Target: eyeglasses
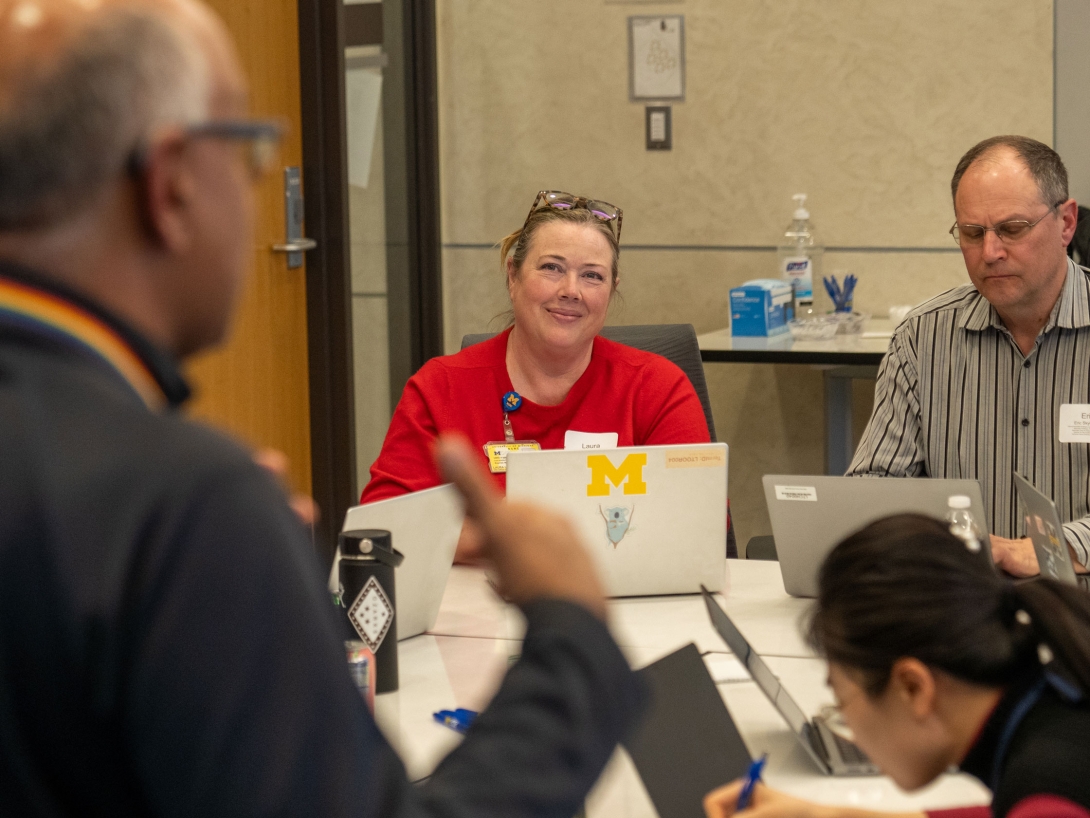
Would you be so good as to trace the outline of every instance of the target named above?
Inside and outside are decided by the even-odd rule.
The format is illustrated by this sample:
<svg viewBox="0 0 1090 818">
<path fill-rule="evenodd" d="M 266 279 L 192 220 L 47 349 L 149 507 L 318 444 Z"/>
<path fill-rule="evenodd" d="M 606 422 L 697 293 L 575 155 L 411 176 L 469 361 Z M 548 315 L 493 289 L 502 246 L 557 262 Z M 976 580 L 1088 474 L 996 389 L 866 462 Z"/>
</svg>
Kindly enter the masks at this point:
<svg viewBox="0 0 1090 818">
<path fill-rule="evenodd" d="M 982 244 L 986 233 L 992 231 L 1005 244 L 1013 244 L 1025 237 L 1031 229 L 1063 204 L 1065 200 L 1061 200 L 1053 205 L 1044 215 L 1032 222 L 1021 220 L 1009 220 L 990 227 L 970 224 L 960 225 L 955 222 L 949 232 L 957 245 L 968 245 L 973 246 Z"/>
<path fill-rule="evenodd" d="M 212 138 L 237 142 L 242 150 L 242 157 L 251 176 L 258 180 L 274 169 L 279 152 L 279 145 L 285 130 L 284 124 L 275 120 L 231 120 L 225 119 L 208 121 L 187 126 L 181 130 L 184 136 L 191 139 Z M 128 171 L 134 175 L 143 171 L 147 158 L 147 144 L 140 144 L 130 155 L 128 162 Z"/>
<path fill-rule="evenodd" d="M 283 124 L 275 120 L 215 120 L 188 126 L 183 133 L 193 138 L 215 138 L 236 141 L 245 149 L 244 158 L 251 174 L 256 178 L 260 178 L 273 170 L 279 154 L 279 148 L 285 129 Z"/>
<path fill-rule="evenodd" d="M 561 210 L 585 209 L 591 212 L 595 217 L 609 225 L 617 242 L 619 242 L 623 212 L 621 208 L 606 202 L 587 198 L 560 191 L 548 190 L 542 190 L 537 195 L 524 223 L 524 230 L 534 212 L 541 207 L 549 207 Z"/>
</svg>

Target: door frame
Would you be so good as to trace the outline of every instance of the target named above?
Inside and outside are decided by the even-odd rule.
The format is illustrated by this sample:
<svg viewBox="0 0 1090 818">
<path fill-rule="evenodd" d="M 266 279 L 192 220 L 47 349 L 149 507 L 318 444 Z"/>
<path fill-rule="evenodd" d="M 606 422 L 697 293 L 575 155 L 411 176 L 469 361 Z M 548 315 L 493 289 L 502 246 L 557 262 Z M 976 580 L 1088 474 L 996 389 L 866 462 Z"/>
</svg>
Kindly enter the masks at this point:
<svg viewBox="0 0 1090 818">
<path fill-rule="evenodd" d="M 343 0 L 298 0 L 303 176 L 307 235 L 318 243 L 307 255 L 306 276 L 312 472 L 312 493 L 323 514 L 314 531 L 316 551 L 330 565 L 346 509 L 355 504 L 360 490 L 356 468 L 351 282 L 345 96 L 345 28 Z M 386 146 L 387 293 L 389 318 L 391 403 L 396 404 L 406 380 L 429 358 L 443 354 L 435 7 L 434 0 L 383 0 L 384 50 L 388 55 L 383 106 Z"/>
<path fill-rule="evenodd" d="M 317 247 L 307 253 L 306 275 L 312 489 L 313 496 L 322 512 L 314 531 L 314 547 L 326 564 L 331 564 L 345 512 L 358 496 L 356 469 L 348 207 L 343 4 L 341 0 L 298 0 L 303 172 L 306 229 L 308 237 L 317 240 Z"/>
</svg>

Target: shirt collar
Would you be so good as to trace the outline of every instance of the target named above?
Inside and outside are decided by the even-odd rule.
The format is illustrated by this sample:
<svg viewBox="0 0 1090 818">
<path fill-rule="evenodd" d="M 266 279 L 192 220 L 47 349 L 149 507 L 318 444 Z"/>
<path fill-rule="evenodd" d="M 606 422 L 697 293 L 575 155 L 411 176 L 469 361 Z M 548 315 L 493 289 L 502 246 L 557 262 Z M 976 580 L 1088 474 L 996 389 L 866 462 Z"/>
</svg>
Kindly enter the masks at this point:
<svg viewBox="0 0 1090 818">
<path fill-rule="evenodd" d="M 993 769 L 996 761 L 996 755 L 1000 748 L 1000 740 L 1009 721 L 1014 717 L 1017 706 L 1027 694 L 1041 678 L 1041 666 L 1037 665 L 1018 674 L 1011 685 L 1006 689 L 997 704 L 978 730 L 975 740 L 959 766 L 960 770 L 973 776 L 990 788 Z"/>
<path fill-rule="evenodd" d="M 1076 265 L 1068 257 L 1065 281 L 1059 297 L 1042 332 L 1047 332 L 1057 326 L 1064 328 L 1080 328 L 1090 326 L 1090 271 Z M 990 327 L 1005 329 L 997 310 L 977 291 L 975 296 L 966 309 L 961 320 L 961 327 L 971 331 L 982 331 Z"/>
<path fill-rule="evenodd" d="M 190 390 L 175 360 L 125 323 L 83 296 L 26 268 L 0 261 L 0 327 L 58 343 L 103 365 L 120 377 L 151 410 L 179 406 L 190 396 Z"/>
</svg>

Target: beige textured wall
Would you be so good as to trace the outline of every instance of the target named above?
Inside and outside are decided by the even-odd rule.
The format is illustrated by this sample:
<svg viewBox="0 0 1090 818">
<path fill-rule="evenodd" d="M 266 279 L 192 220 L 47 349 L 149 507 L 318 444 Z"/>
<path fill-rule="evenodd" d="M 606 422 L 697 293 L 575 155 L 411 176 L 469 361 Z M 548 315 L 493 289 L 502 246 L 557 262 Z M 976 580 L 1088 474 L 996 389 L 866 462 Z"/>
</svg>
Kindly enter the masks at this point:
<svg viewBox="0 0 1090 818">
<path fill-rule="evenodd" d="M 498 262 L 489 246 L 520 224 L 537 189 L 557 188 L 613 201 L 625 209 L 622 259 L 623 304 L 613 311 L 612 323 L 692 322 L 700 333 L 727 325 L 729 287 L 748 279 L 775 274 L 774 246 L 790 217 L 792 192 L 808 192 L 814 221 L 826 245 L 825 271 L 843 269 L 859 276 L 856 309 L 883 314 L 891 304 L 914 303 L 967 279 L 947 231 L 952 219 L 947 183 L 956 160 L 975 141 L 997 133 L 1016 132 L 1052 141 L 1052 0 L 997 0 L 983 7 L 973 0 L 922 0 L 913 4 L 859 0 L 690 0 L 662 5 L 605 3 L 601 0 L 438 0 L 445 332 L 449 351 L 464 333 L 485 330 L 490 318 L 505 307 Z M 730 487 L 740 542 L 769 530 L 760 483 L 762 473 L 822 471 L 822 393 L 820 372 L 801 366 L 710 365 L 706 367 L 719 437 L 731 445 Z M 685 14 L 687 99 L 673 106 L 673 151 L 648 153 L 643 147 L 643 106 L 627 100 L 627 15 Z M 870 405 L 865 387 L 855 401 L 860 412 Z"/>
</svg>

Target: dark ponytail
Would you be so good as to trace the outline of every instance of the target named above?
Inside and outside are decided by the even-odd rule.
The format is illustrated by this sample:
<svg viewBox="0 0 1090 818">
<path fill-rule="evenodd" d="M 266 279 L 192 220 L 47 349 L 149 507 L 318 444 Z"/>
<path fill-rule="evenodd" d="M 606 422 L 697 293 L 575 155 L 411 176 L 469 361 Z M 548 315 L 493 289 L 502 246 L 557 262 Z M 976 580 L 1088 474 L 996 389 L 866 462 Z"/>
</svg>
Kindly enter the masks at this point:
<svg viewBox="0 0 1090 818">
<path fill-rule="evenodd" d="M 829 660 L 862 671 L 868 691 L 874 696 L 885 689 L 894 661 L 908 655 L 963 680 L 987 686 L 1005 686 L 1015 674 L 1054 655 L 1084 692 L 1090 690 L 1090 596 L 1077 589 L 1046 578 L 1015 584 L 993 572 L 979 554 L 970 553 L 942 522 L 918 515 L 899 515 L 876 521 L 838 544 L 823 564 L 819 579 L 819 596 L 808 625 L 808 642 Z"/>
</svg>

